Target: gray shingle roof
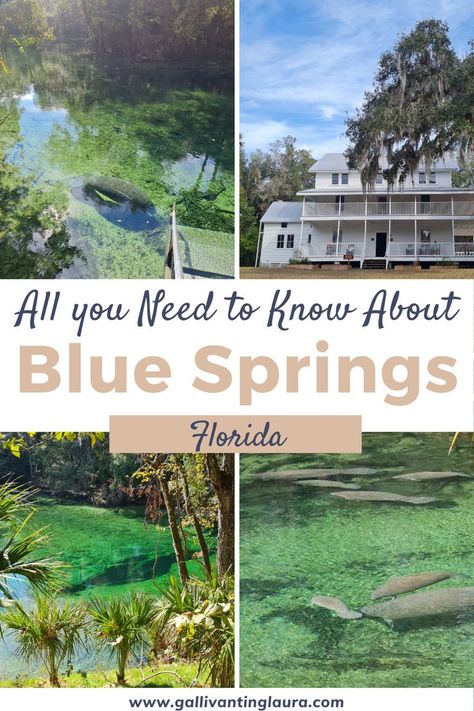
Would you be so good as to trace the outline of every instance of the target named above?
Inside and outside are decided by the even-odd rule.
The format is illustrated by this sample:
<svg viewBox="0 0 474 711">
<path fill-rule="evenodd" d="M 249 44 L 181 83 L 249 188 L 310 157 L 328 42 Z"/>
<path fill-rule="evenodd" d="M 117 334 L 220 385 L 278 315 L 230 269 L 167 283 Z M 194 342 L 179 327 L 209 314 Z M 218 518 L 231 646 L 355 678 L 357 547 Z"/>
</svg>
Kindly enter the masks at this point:
<svg viewBox="0 0 474 711">
<path fill-rule="evenodd" d="M 327 171 L 331 172 L 348 171 L 347 162 L 343 153 L 326 153 L 310 168 L 310 172 L 323 172 Z M 458 167 L 458 163 L 448 155 L 446 155 L 444 160 L 433 163 L 432 170 L 456 170 Z M 386 160 L 381 160 L 381 168 L 384 169 L 388 166 Z M 419 168 L 423 168 L 421 164 Z"/>
<path fill-rule="evenodd" d="M 268 208 L 262 218 L 262 221 L 267 222 L 299 222 L 302 215 L 303 205 L 302 201 L 292 202 L 277 201 L 272 203 Z"/>
</svg>

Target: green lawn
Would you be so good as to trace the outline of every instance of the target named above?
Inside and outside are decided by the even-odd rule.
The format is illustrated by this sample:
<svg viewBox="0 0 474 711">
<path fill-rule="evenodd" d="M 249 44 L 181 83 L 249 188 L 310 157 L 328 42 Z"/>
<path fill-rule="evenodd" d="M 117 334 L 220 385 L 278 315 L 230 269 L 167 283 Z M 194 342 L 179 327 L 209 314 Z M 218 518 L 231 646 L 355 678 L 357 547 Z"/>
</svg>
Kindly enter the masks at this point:
<svg viewBox="0 0 474 711">
<path fill-rule="evenodd" d="M 312 270 L 289 268 L 280 268 L 274 269 L 266 268 L 240 267 L 240 278 L 245 279 L 315 279 L 319 280 L 336 279 L 424 279 L 474 279 L 474 269 L 467 268 L 461 269 L 447 267 L 434 270 L 426 269 L 420 271 L 376 270 L 355 269 L 338 271 L 316 269 Z"/>
<path fill-rule="evenodd" d="M 152 687 L 181 688 L 189 686 L 195 678 L 197 671 L 197 666 L 190 663 L 178 662 L 171 664 L 161 664 L 157 667 L 148 666 L 143 668 L 135 668 L 129 669 L 126 676 L 129 688 L 137 687 L 146 688 Z M 99 688 L 115 686 L 115 670 L 78 673 L 72 673 L 69 677 L 65 675 L 61 677 L 61 687 L 66 688 Z M 48 688 L 49 684 L 46 678 L 28 678 L 20 676 L 14 679 L 6 680 L 0 680 L 0 688 L 9 688 L 13 687 L 26 688 Z M 204 687 L 204 681 L 202 674 L 197 684 L 193 686 Z"/>
</svg>

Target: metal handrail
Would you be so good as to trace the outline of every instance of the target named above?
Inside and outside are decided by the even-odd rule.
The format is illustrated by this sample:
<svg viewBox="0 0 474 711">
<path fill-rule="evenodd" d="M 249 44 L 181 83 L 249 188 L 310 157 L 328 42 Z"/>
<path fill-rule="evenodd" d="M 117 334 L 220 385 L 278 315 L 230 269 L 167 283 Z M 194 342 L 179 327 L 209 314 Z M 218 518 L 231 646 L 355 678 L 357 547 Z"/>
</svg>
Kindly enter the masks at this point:
<svg viewBox="0 0 474 711">
<path fill-rule="evenodd" d="M 170 220 L 170 239 L 168 247 L 165 270 L 167 278 L 176 279 L 183 279 L 184 277 L 183 270 L 179 248 L 176 215 L 176 206 L 173 204 Z"/>
</svg>

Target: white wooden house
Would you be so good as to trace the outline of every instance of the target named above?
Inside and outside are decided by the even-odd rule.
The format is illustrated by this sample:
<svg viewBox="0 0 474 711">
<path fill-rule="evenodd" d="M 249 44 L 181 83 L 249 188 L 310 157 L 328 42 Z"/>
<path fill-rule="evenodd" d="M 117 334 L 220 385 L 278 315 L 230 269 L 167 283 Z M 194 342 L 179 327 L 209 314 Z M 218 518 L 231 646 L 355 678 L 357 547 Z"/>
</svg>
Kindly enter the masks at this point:
<svg viewBox="0 0 474 711">
<path fill-rule="evenodd" d="M 458 168 L 457 163 L 449 158 L 432 165 L 428 175 L 422 166 L 412 179 L 408 177 L 402 189 L 389 190 L 381 172 L 378 176 L 373 190 L 364 193 L 359 171 L 349 170 L 343 153 L 331 153 L 323 156 L 311 169 L 315 176 L 315 187 L 297 192 L 298 202 L 273 202 L 261 219 L 256 264 L 262 267 L 286 265 L 292 260 L 304 260 L 314 263 L 340 263 L 349 262 L 354 266 L 388 268 L 395 264 L 412 263 L 430 264 L 453 262 L 474 266 L 474 189 L 458 189 L 452 187 L 452 172 Z"/>
</svg>

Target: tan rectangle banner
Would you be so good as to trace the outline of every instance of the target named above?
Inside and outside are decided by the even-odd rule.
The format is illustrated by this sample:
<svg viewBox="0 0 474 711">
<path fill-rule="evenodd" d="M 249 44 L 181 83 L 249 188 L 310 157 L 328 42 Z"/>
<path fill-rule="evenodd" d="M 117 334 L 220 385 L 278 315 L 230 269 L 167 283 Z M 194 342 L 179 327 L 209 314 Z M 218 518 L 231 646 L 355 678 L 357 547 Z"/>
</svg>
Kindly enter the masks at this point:
<svg viewBox="0 0 474 711">
<path fill-rule="evenodd" d="M 110 416 L 110 451 L 114 453 L 134 453 L 157 452 L 177 453 L 192 452 L 215 453 L 219 452 L 246 453 L 361 453 L 361 417 L 357 416 L 148 416 Z"/>
</svg>

